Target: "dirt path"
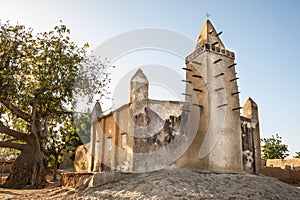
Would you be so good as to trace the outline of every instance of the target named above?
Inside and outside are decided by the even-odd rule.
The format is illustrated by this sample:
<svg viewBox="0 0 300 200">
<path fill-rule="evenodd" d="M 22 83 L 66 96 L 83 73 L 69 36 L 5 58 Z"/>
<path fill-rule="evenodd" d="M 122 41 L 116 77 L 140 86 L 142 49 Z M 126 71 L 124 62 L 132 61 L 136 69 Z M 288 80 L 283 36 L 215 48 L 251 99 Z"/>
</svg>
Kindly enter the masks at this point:
<svg viewBox="0 0 300 200">
<path fill-rule="evenodd" d="M 0 199 L 6 200 L 10 199 L 11 200 L 32 200 L 36 199 L 41 200 L 52 199 L 56 199 L 73 200 L 75 195 L 75 191 L 68 190 L 61 187 L 60 187 L 58 182 L 56 183 L 51 183 L 47 184 L 46 188 L 42 189 L 26 189 L 22 190 L 12 189 L 8 189 L 0 188 Z"/>
</svg>

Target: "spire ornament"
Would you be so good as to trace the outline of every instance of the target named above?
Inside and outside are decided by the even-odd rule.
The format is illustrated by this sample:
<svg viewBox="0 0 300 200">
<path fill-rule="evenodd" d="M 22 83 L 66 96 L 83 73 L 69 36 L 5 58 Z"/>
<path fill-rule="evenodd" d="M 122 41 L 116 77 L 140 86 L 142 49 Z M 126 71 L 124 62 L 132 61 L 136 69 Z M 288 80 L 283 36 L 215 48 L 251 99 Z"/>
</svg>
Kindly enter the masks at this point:
<svg viewBox="0 0 300 200">
<path fill-rule="evenodd" d="M 207 11 L 205 15 L 207 18 L 207 20 L 210 16 L 210 15 Z"/>
</svg>

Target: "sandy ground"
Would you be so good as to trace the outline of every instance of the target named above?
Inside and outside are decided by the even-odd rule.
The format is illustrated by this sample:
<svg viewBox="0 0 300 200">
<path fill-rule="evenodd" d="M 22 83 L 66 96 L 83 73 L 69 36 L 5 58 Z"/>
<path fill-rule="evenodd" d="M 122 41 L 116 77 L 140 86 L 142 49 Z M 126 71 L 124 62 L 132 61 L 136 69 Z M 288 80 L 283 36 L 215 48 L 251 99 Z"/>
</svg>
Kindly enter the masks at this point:
<svg viewBox="0 0 300 200">
<path fill-rule="evenodd" d="M 163 170 L 155 172 L 142 174 L 131 178 L 112 183 L 110 183 L 97 187 L 87 189 L 79 194 L 79 199 L 162 199 L 226 199 L 230 200 L 255 199 L 276 199 L 281 200 L 285 199 L 289 200 L 300 199 L 300 191 L 297 187 L 281 182 L 276 179 L 268 177 L 248 174 L 244 173 L 215 173 L 204 171 L 178 170 Z"/>
<path fill-rule="evenodd" d="M 22 199 L 27 200 L 40 199 L 38 200 L 55 199 L 59 199 L 72 200 L 74 199 L 75 191 L 68 190 L 61 187 L 60 187 L 58 181 L 57 183 L 53 183 L 47 184 L 46 188 L 42 189 L 28 189 L 24 190 L 8 189 L 0 188 L 0 199 L 3 200 L 9 200 L 7 199 L 13 200 Z"/>
<path fill-rule="evenodd" d="M 48 175 L 47 178 L 48 182 L 45 188 L 43 189 L 12 189 L 0 188 L 0 200 L 15 200 L 19 199 L 29 200 L 40 199 L 38 200 L 54 199 L 58 199 L 73 200 L 76 194 L 76 191 L 69 189 L 62 188 L 59 181 L 54 182 L 49 181 L 52 179 L 52 175 Z M 58 174 L 57 176 L 58 180 L 60 179 L 60 175 Z"/>
<path fill-rule="evenodd" d="M 134 177 L 96 187 L 88 188 L 82 191 L 76 191 L 72 189 L 65 189 L 59 186 L 59 182 L 49 183 L 46 188 L 34 190 L 13 190 L 0 188 L 0 199 L 37 199 L 41 200 L 46 199 L 62 199 L 66 200 L 77 199 L 238 199 L 286 199 L 291 200 L 296 199 L 300 199 L 300 189 L 296 187 L 281 182 L 276 179 L 263 176 L 254 175 L 243 173 L 215 173 L 204 171 L 178 170 L 162 170 L 156 172 L 146 173 L 134 176 Z"/>
</svg>

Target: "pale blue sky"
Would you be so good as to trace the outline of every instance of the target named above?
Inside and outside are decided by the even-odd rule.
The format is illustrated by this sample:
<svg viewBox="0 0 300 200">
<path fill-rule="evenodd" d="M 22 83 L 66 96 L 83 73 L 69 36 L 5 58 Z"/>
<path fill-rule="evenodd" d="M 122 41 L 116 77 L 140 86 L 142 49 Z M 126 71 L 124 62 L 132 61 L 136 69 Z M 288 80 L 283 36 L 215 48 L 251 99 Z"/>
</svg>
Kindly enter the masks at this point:
<svg viewBox="0 0 300 200">
<path fill-rule="evenodd" d="M 61 20 L 70 28 L 73 40 L 79 44 L 89 43 L 91 48 L 95 48 L 110 38 L 123 32 L 146 27 L 154 27 L 176 31 L 196 41 L 204 21 L 206 12 L 210 13 L 210 19 L 218 31 L 223 31 L 221 37 L 226 47 L 236 53 L 237 71 L 240 78 L 239 82 L 241 105 L 249 95 L 259 104 L 261 136 L 266 137 L 276 133 L 283 137 L 284 142 L 288 144 L 292 155 L 296 151 L 300 151 L 300 129 L 298 125 L 300 121 L 300 108 L 298 104 L 300 97 L 299 91 L 300 75 L 299 63 L 300 51 L 300 41 L 298 37 L 300 33 L 300 1 L 292 0 L 270 0 L 234 1 L 200 0 L 190 1 L 168 0 L 161 1 L 157 0 L 146 1 L 136 0 L 121 1 L 71 0 L 60 1 L 56 0 L 47 1 L 35 0 L 20 1 L 12 0 L 1 0 L 0 17 L 2 21 L 8 20 L 29 26 L 38 32 L 50 29 Z M 172 60 L 170 56 L 160 55 L 155 59 L 165 59 L 156 62 L 171 65 L 182 62 L 177 57 Z M 129 72 L 132 68 L 126 65 L 134 61 L 128 61 L 129 56 L 119 63 L 116 69 L 125 68 Z M 155 61 L 144 59 L 143 65 Z M 115 77 L 122 76 L 115 71 Z"/>
</svg>

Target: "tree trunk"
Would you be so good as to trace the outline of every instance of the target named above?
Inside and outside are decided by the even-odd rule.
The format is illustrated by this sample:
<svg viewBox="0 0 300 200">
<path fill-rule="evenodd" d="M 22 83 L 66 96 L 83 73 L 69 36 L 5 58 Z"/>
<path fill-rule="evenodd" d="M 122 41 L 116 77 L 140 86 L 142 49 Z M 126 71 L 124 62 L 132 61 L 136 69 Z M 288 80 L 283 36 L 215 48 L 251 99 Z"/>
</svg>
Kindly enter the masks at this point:
<svg viewBox="0 0 300 200">
<path fill-rule="evenodd" d="M 45 186 L 46 180 L 46 161 L 43 152 L 41 151 L 40 144 L 36 141 L 32 141 L 31 148 L 27 151 L 21 153 L 15 161 L 12 167 L 10 174 L 2 187 L 19 189 L 24 188 L 41 188 Z"/>
<path fill-rule="evenodd" d="M 52 180 L 53 182 L 57 181 L 57 167 L 58 163 L 56 158 L 55 157 L 55 162 L 53 168 L 53 175 Z"/>
</svg>

